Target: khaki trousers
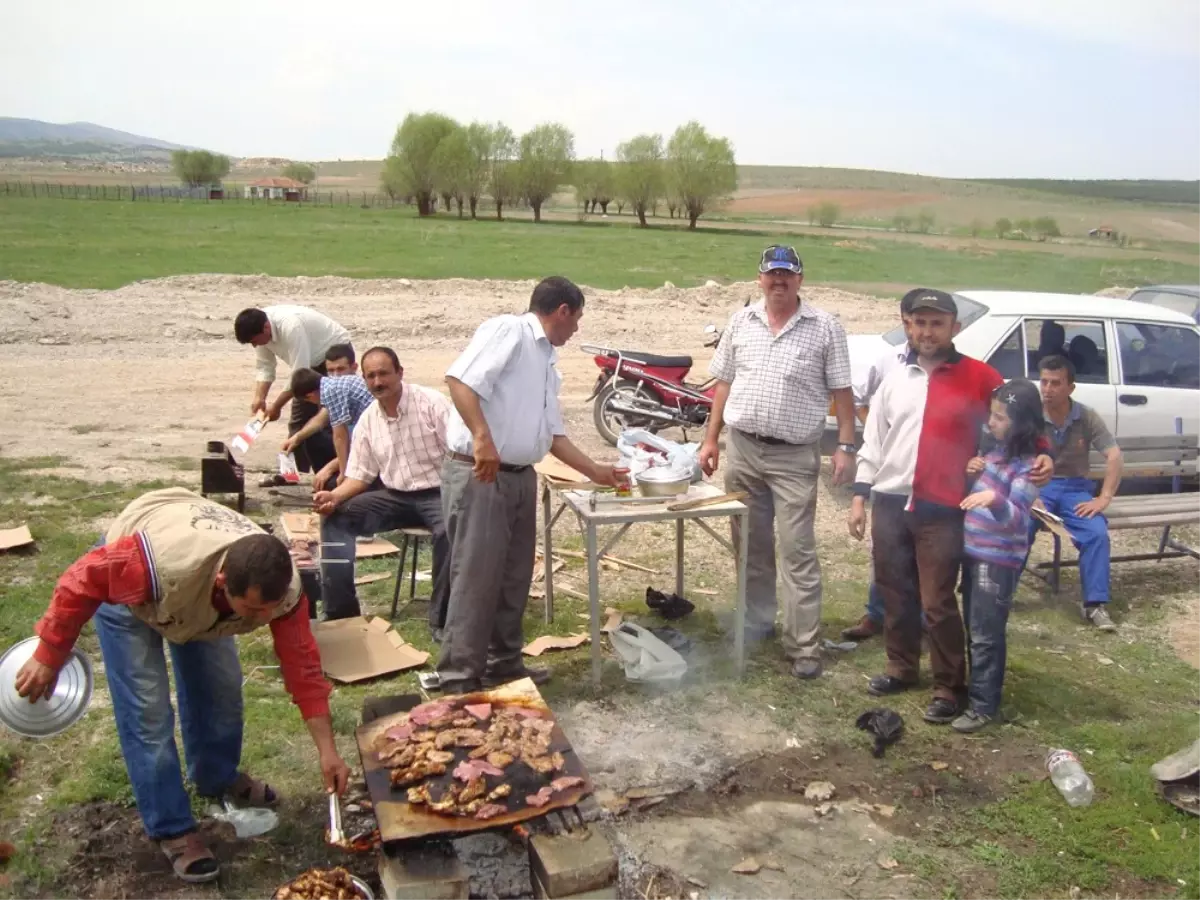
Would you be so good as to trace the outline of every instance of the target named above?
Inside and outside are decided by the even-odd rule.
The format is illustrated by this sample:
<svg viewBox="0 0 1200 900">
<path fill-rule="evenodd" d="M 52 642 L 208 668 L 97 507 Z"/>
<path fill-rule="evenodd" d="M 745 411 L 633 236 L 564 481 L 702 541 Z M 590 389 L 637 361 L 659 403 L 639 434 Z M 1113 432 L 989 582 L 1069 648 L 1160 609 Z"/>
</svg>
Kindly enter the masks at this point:
<svg viewBox="0 0 1200 900">
<path fill-rule="evenodd" d="M 781 644 L 789 657 L 795 659 L 817 656 L 822 593 L 821 577 L 814 526 L 820 463 L 819 445 L 770 445 L 730 428 L 726 447 L 726 491 L 746 491 L 749 510 L 747 567 L 746 626 L 751 632 L 767 630 L 774 625 L 779 605 L 776 592 L 777 578 L 776 527 L 778 523 L 778 574 L 782 583 L 783 619 Z"/>
</svg>

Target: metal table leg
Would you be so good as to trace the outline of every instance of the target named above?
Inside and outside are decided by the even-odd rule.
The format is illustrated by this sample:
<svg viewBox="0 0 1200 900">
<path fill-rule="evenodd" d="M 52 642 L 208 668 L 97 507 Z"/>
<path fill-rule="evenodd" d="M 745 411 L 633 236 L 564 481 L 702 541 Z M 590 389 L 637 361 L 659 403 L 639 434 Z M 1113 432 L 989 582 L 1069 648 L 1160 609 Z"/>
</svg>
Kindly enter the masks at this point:
<svg viewBox="0 0 1200 900">
<path fill-rule="evenodd" d="M 682 598 L 684 587 L 684 520 L 681 518 L 676 520 L 676 572 L 675 593 Z"/>
<path fill-rule="evenodd" d="M 542 479 L 542 503 L 543 523 L 542 546 L 545 597 L 544 602 L 544 619 L 546 623 L 552 623 L 554 614 L 552 538 L 554 519 L 551 514 L 552 497 L 553 493 L 545 479 Z"/>
<path fill-rule="evenodd" d="M 601 646 L 599 588 L 599 562 L 597 550 L 597 536 L 595 524 L 589 520 L 586 529 L 586 550 L 589 584 L 588 589 L 590 621 L 592 679 L 594 687 L 599 688 L 601 684 Z"/>
<path fill-rule="evenodd" d="M 748 512 L 733 517 L 733 529 L 735 533 L 735 560 L 737 571 L 737 585 L 735 615 L 735 658 L 738 675 L 743 675 L 745 667 L 745 635 L 748 535 Z"/>
</svg>

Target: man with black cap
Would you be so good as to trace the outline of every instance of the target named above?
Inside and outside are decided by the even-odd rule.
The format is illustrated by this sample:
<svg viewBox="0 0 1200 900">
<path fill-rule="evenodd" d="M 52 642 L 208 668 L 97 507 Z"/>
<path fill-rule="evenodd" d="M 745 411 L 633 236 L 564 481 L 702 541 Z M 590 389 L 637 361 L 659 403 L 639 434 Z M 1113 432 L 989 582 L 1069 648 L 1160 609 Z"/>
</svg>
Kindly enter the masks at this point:
<svg viewBox="0 0 1200 900">
<path fill-rule="evenodd" d="M 942 291 L 922 289 L 913 297 L 908 336 L 913 347 L 905 362 L 883 380 L 868 414 L 858 464 L 849 522 L 850 535 L 861 541 L 866 531 L 866 499 L 873 499 L 872 531 L 875 581 L 885 603 L 886 672 L 870 680 L 867 693 L 883 697 L 916 687 L 921 647 L 921 612 L 925 616 L 935 688 L 924 720 L 936 724 L 948 724 L 961 712 L 966 690 L 964 629 L 955 593 L 963 550 L 963 515 L 959 506 L 966 492 L 966 465 L 977 449 L 994 391 L 1004 380 L 993 367 L 957 352 L 952 341 L 960 328 L 954 298 Z"/>
<path fill-rule="evenodd" d="M 831 395 L 838 423 L 839 442 L 832 464 L 835 485 L 848 476 L 854 452 L 855 425 L 849 356 L 845 332 L 837 318 L 800 300 L 803 266 L 794 248 L 775 245 L 764 250 L 759 264 L 759 283 L 765 299 L 738 310 L 731 318 L 709 368 L 718 381 L 706 436 L 700 450 L 700 463 L 710 476 L 719 464 L 718 441 L 723 424 L 730 424 L 726 490 L 748 492 L 747 631 L 752 641 L 773 635 L 777 610 L 775 520 L 779 521 L 779 559 L 782 566 L 783 598 L 782 645 L 792 661 L 792 675 L 811 679 L 821 674 L 818 641 L 822 589 L 814 526 L 821 458 L 820 445 Z"/>
</svg>

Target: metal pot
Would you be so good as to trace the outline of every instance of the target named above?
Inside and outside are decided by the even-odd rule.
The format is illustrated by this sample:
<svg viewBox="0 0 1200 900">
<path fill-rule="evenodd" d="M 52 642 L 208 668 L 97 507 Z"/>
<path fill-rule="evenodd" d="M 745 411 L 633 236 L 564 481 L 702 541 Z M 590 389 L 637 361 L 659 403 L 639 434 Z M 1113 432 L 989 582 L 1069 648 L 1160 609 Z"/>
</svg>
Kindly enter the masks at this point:
<svg viewBox="0 0 1200 900">
<path fill-rule="evenodd" d="M 77 649 L 73 649 L 66 663 L 60 671 L 53 694 L 32 704 L 18 695 L 15 686 L 16 675 L 25 662 L 31 658 L 40 638 L 32 637 L 13 645 L 0 658 L 0 723 L 22 736 L 33 738 L 47 738 L 65 731 L 83 715 L 90 700 L 94 686 L 93 669 L 87 657 Z"/>
<path fill-rule="evenodd" d="M 639 491 L 642 496 L 672 498 L 688 491 L 691 479 L 691 473 L 672 466 L 660 466 L 647 469 L 635 476 Z"/>
</svg>

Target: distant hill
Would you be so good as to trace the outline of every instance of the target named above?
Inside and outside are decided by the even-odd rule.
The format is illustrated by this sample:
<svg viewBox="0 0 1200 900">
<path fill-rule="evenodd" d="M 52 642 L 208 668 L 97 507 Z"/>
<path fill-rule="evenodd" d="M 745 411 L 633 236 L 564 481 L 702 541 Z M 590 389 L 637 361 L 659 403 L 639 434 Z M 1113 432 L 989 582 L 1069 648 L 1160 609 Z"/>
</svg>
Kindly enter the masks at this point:
<svg viewBox="0 0 1200 900">
<path fill-rule="evenodd" d="M 0 117 L 0 157 L 115 159 L 128 160 L 147 159 L 164 160 L 172 150 L 189 148 L 158 139 L 129 133 L 86 122 L 60 124 L 22 118 Z"/>
<path fill-rule="evenodd" d="M 1200 203 L 1200 181 L 1158 180 L 1081 180 L 1019 179 L 969 179 L 976 182 L 1008 187 L 1036 190 L 1051 193 L 1097 198 L 1157 203 L 1172 203 L 1194 205 Z"/>
</svg>

